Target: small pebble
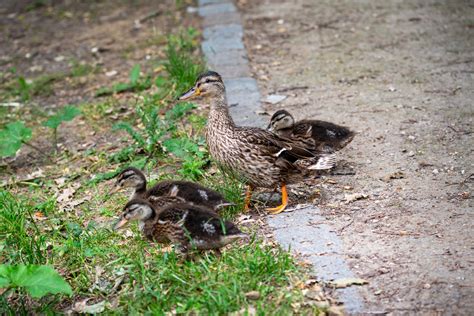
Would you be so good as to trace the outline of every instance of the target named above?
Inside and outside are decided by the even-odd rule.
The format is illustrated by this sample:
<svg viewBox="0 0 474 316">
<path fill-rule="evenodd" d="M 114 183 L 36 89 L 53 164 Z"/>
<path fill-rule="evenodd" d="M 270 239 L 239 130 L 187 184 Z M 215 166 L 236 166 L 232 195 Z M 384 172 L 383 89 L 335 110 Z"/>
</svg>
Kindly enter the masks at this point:
<svg viewBox="0 0 474 316">
<path fill-rule="evenodd" d="M 115 70 L 112 70 L 107 72 L 104 74 L 108 77 L 112 77 L 118 74 L 119 73 Z"/>
</svg>

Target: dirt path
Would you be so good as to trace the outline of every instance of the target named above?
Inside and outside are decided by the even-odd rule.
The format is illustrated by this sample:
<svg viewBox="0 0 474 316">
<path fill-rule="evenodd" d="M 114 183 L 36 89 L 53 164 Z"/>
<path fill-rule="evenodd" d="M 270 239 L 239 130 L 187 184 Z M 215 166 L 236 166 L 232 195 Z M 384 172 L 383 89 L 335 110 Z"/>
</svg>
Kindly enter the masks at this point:
<svg viewBox="0 0 474 316">
<path fill-rule="evenodd" d="M 363 2 L 302 0 L 296 1 L 239 1 L 245 22 L 245 39 L 253 75 L 258 80 L 263 96 L 274 93 L 286 95 L 287 99 L 276 105 L 265 106 L 269 114 L 283 107 L 295 113 L 297 118 L 320 118 L 349 126 L 360 133 L 339 156 L 357 171 L 354 176 L 334 176 L 335 183 L 322 184 L 323 200 L 320 205 L 326 219 L 340 235 L 347 261 L 355 274 L 368 280 L 370 285 L 360 288 L 368 310 L 380 312 L 434 314 L 467 314 L 474 309 L 474 240 L 472 196 L 473 171 L 472 152 L 474 145 L 472 134 L 474 88 L 473 70 L 474 42 L 474 7 L 470 1 Z M 367 197 L 353 202 L 345 202 L 346 195 L 360 193 Z"/>
</svg>

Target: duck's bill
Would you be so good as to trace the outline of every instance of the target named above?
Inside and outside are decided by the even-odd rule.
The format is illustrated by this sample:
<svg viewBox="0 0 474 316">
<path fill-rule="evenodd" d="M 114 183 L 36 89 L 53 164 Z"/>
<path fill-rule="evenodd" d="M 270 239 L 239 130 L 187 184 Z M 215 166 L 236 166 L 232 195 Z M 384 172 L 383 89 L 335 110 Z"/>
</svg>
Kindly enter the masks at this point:
<svg viewBox="0 0 474 316">
<path fill-rule="evenodd" d="M 106 197 L 109 197 L 114 194 L 120 191 L 121 190 L 121 186 L 116 184 L 117 185 L 115 185 L 107 192 Z"/>
<path fill-rule="evenodd" d="M 178 100 L 183 101 L 181 100 L 186 100 L 196 96 L 199 96 L 201 93 L 199 89 L 200 88 L 193 87 L 178 98 Z"/>
<path fill-rule="evenodd" d="M 119 229 L 128 223 L 128 220 L 124 218 L 121 218 L 114 226 L 114 230 L 118 230 Z"/>
</svg>

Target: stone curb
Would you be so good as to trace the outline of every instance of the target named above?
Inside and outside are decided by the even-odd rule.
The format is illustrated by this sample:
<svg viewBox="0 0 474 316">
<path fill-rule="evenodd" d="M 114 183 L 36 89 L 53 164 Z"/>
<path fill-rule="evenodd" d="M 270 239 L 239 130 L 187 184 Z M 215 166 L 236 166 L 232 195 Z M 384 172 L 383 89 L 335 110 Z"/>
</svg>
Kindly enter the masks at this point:
<svg viewBox="0 0 474 316">
<path fill-rule="evenodd" d="M 260 95 L 257 83 L 250 75 L 247 53 L 242 39 L 243 35 L 243 29 L 240 20 L 240 15 L 232 2 L 228 0 L 199 0 L 198 14 L 203 18 L 203 41 L 201 47 L 207 63 L 210 69 L 216 71 L 221 74 L 224 80 L 231 113 L 237 125 L 256 126 L 264 127 L 265 121 L 257 114 L 261 110 L 260 103 Z"/>
<path fill-rule="evenodd" d="M 243 41 L 243 30 L 240 14 L 231 0 L 199 0 L 198 14 L 203 18 L 203 35 L 202 50 L 206 59 L 209 69 L 219 72 L 223 77 L 225 84 L 231 114 L 237 125 L 265 127 L 267 123 L 259 114 L 262 110 L 260 103 L 261 97 L 256 80 L 250 77 L 250 71 L 247 54 Z M 324 222 L 325 218 L 321 214 L 320 209 L 316 207 L 310 207 L 291 212 L 287 212 L 266 218 L 268 224 L 274 231 L 275 238 L 285 249 L 289 249 L 301 255 L 312 263 L 318 277 L 322 281 L 330 281 L 335 279 L 355 277 L 345 261 L 340 239 L 331 227 L 326 224 L 315 225 L 311 222 Z M 356 287 L 337 289 L 338 297 L 344 304 L 346 311 L 352 314 L 361 313 L 364 309 L 362 299 Z"/>
</svg>

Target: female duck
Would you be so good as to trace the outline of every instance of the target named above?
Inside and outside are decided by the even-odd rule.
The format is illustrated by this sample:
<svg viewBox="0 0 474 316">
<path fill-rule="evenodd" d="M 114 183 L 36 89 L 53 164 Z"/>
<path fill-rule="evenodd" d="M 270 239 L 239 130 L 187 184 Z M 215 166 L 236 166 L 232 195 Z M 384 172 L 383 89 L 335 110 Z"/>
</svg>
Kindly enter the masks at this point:
<svg viewBox="0 0 474 316">
<path fill-rule="evenodd" d="M 248 188 L 245 201 L 245 210 L 249 206 L 252 189 L 258 187 L 273 188 L 281 184 L 282 202 L 280 206 L 267 209 L 273 214 L 282 212 L 286 207 L 288 203 L 286 184 L 301 181 L 305 175 L 316 170 L 328 169 L 334 166 L 334 157 L 329 155 L 323 155 L 303 146 L 298 142 L 281 138 L 277 135 L 266 130 L 254 127 L 244 127 L 236 126 L 229 113 L 227 103 L 224 84 L 220 75 L 212 71 L 208 71 L 198 77 L 194 86 L 179 98 L 185 100 L 197 97 L 202 97 L 209 103 L 210 109 L 206 131 L 206 138 L 210 153 L 219 165 L 238 176 L 248 184 Z"/>
</svg>

